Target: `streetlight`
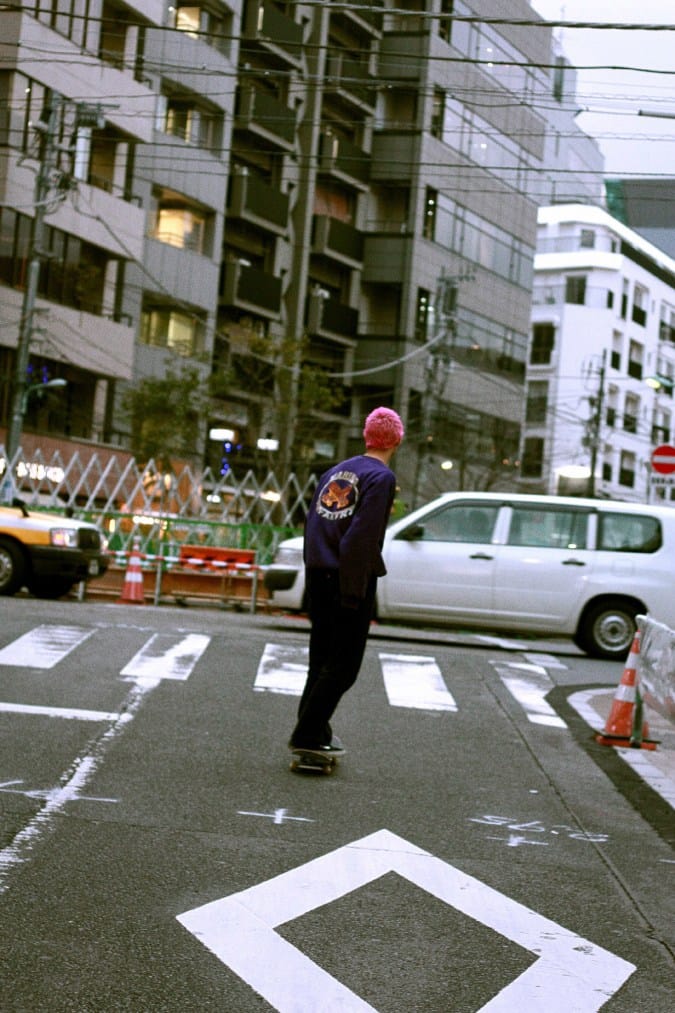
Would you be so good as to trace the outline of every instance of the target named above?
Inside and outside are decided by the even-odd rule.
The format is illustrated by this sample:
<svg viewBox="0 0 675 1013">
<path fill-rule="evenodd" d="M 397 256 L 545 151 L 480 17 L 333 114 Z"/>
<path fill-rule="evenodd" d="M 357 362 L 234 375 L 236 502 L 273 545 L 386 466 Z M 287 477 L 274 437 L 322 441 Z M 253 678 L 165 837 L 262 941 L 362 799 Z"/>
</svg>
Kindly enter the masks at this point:
<svg viewBox="0 0 675 1013">
<path fill-rule="evenodd" d="M 42 393 L 46 388 L 64 388 L 68 381 L 62 378 L 55 378 L 51 380 L 26 385 L 22 387 L 20 397 L 15 397 L 14 409 L 7 435 L 5 446 L 6 465 L 2 474 L 2 481 L 0 485 L 0 502 L 11 503 L 16 491 L 12 469 L 12 460 L 19 448 L 19 441 L 23 426 L 23 422 L 27 409 L 29 400 L 32 395 L 38 392 Z"/>
<path fill-rule="evenodd" d="M 21 410 L 22 421 L 27 409 L 29 399 L 33 393 L 40 393 L 48 388 L 54 389 L 59 388 L 63 388 L 67 385 L 68 381 L 62 378 L 56 378 L 43 382 L 39 382 L 28 385 L 24 390 L 22 394 L 20 410 Z"/>
</svg>

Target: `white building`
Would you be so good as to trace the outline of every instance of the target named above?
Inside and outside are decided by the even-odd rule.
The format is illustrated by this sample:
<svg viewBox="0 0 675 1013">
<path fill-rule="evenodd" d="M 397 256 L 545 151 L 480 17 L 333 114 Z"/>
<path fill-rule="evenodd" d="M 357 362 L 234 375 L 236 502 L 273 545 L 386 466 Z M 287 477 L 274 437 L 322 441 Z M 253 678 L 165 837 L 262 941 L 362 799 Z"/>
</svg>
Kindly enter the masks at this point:
<svg viewBox="0 0 675 1013">
<path fill-rule="evenodd" d="M 651 457 L 656 446 L 670 443 L 674 411 L 673 386 L 675 378 L 675 261 L 597 206 L 569 204 L 541 208 L 539 212 L 532 315 L 532 330 L 527 369 L 527 394 L 521 451 L 521 486 L 528 491 L 586 494 L 633 502 L 675 498 L 668 481 L 652 471 Z"/>
</svg>

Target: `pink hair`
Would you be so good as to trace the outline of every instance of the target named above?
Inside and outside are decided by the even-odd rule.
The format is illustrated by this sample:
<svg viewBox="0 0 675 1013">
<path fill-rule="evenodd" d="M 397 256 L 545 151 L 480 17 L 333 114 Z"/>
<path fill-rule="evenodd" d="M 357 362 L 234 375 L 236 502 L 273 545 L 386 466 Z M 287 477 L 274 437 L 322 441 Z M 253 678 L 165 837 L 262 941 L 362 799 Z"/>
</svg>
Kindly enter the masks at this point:
<svg viewBox="0 0 675 1013">
<path fill-rule="evenodd" d="M 363 434 L 367 449 L 385 450 L 399 445 L 404 435 L 404 428 L 400 417 L 394 410 L 384 407 L 377 407 L 366 417 Z"/>
</svg>

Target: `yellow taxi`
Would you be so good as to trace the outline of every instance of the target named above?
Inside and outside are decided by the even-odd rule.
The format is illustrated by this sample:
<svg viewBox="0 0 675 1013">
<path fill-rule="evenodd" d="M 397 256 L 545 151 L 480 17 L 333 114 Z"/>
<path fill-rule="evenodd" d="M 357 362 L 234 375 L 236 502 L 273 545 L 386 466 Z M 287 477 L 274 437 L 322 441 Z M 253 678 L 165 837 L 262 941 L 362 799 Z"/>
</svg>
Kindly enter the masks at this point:
<svg viewBox="0 0 675 1013">
<path fill-rule="evenodd" d="M 103 574 L 108 566 L 107 541 L 94 524 L 53 514 L 29 510 L 21 501 L 14 500 L 12 506 L 0 506 L 0 595 L 13 595 L 24 587 L 37 597 L 55 599 L 63 596 L 78 582 Z"/>
</svg>

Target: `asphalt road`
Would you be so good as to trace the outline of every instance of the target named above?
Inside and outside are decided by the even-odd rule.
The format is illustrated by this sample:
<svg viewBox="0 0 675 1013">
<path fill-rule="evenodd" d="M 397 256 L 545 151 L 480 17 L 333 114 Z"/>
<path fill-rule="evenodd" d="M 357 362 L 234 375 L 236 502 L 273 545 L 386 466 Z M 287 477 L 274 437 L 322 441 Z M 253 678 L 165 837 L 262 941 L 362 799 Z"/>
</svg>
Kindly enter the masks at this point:
<svg viewBox="0 0 675 1013">
<path fill-rule="evenodd" d="M 3 599 L 0 639 L 0 955 L 3 1011 L 107 1011 L 348 1013 L 471 1013 L 476 1010 L 660 1013 L 672 1009 L 675 980 L 673 810 L 610 748 L 598 746 L 573 704 L 578 694 L 617 686 L 617 665 L 589 660 L 567 643 L 525 643 L 374 628 L 359 682 L 343 701 L 334 724 L 349 751 L 332 777 L 290 774 L 286 747 L 303 675 L 306 623 L 269 616 L 210 610 Z"/>
</svg>

